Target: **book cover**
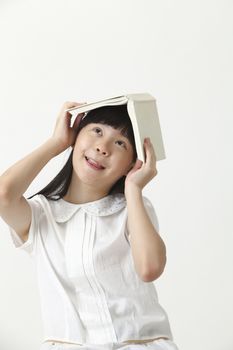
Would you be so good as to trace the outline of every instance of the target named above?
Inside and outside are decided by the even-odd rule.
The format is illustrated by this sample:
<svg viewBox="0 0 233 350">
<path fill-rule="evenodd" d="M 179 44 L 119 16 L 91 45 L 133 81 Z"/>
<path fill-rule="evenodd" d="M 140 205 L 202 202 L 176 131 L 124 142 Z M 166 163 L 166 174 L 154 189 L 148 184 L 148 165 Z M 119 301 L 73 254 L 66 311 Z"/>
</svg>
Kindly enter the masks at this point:
<svg viewBox="0 0 233 350">
<path fill-rule="evenodd" d="M 145 137 L 149 137 L 153 145 L 157 161 L 167 158 L 166 157 L 164 146 L 160 124 L 159 119 L 156 102 L 155 98 L 151 95 L 147 93 L 138 93 L 134 94 L 130 94 L 112 97 L 110 98 L 92 102 L 81 106 L 75 107 L 70 108 L 65 110 L 72 114 L 72 119 L 76 117 L 80 113 L 84 113 L 99 107 L 108 106 L 115 106 L 123 104 L 127 104 L 127 108 L 129 116 L 130 117 L 134 133 L 136 147 L 138 159 L 139 159 L 145 162 L 145 153 L 143 145 Z"/>
</svg>

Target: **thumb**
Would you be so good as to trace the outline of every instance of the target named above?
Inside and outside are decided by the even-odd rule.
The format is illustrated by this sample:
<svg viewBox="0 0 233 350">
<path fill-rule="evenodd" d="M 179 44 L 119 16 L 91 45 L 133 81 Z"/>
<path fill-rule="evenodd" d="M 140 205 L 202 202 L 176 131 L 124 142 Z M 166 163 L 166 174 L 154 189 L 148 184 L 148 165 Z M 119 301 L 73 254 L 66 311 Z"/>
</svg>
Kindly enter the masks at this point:
<svg viewBox="0 0 233 350">
<path fill-rule="evenodd" d="M 143 163 L 141 160 L 137 159 L 135 164 L 133 168 L 133 169 L 137 170 L 136 169 L 142 168 L 141 167 Z"/>
<path fill-rule="evenodd" d="M 131 174 L 132 173 L 141 168 L 141 167 L 143 163 L 141 160 L 137 159 L 134 165 L 131 169 L 129 173 Z"/>
</svg>

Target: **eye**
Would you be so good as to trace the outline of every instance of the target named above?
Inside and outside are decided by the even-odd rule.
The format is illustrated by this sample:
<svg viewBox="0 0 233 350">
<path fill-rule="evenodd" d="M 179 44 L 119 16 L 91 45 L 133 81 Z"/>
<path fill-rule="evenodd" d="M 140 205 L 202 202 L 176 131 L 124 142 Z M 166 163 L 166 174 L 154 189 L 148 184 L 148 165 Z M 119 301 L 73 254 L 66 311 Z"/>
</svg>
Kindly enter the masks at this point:
<svg viewBox="0 0 233 350">
<path fill-rule="evenodd" d="M 124 142 L 120 140 L 116 141 L 120 143 L 124 146 L 123 147 L 127 148 L 126 147 L 126 146 L 125 142 Z"/>
<path fill-rule="evenodd" d="M 95 133 L 98 133 L 102 131 L 99 127 L 94 127 L 93 129 Z M 126 144 L 124 141 L 119 140 L 115 142 L 121 143 L 122 146 L 127 149 Z"/>
<path fill-rule="evenodd" d="M 96 130 L 101 131 L 101 129 L 97 127 L 96 127 L 92 130 Z"/>
</svg>

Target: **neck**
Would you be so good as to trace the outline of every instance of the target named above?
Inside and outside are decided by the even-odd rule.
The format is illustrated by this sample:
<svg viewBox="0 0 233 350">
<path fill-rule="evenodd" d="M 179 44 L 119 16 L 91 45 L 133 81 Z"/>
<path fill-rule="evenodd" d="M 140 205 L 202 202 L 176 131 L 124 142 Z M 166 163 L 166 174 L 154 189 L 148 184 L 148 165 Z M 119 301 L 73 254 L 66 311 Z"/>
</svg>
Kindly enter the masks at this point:
<svg viewBox="0 0 233 350">
<path fill-rule="evenodd" d="M 108 195 L 109 189 L 103 188 L 97 188 L 96 184 L 89 184 L 81 182 L 77 177 L 72 177 L 69 188 L 63 199 L 69 202 L 76 204 L 81 204 L 98 200 Z"/>
<path fill-rule="evenodd" d="M 80 191 L 79 190 L 78 195 L 75 196 L 75 194 L 71 194 L 70 195 L 69 190 L 64 197 L 63 195 L 63 199 L 71 203 L 76 204 L 82 204 L 98 200 L 108 195 L 107 194 L 107 193 L 99 194 L 91 193 L 87 193 L 86 190 L 84 194 Z"/>
</svg>

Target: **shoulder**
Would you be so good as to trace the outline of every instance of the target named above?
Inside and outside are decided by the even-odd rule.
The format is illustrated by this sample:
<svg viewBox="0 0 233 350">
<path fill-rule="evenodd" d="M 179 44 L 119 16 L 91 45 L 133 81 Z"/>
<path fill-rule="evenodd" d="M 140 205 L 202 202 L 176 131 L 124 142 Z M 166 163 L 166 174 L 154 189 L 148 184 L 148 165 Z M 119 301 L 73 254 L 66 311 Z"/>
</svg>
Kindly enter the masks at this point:
<svg viewBox="0 0 233 350">
<path fill-rule="evenodd" d="M 31 208 L 33 208 L 39 213 L 37 214 L 42 213 L 43 209 L 43 201 L 42 197 L 46 198 L 44 196 L 40 194 L 37 194 L 30 198 L 27 198 L 28 203 L 30 204 Z"/>
<path fill-rule="evenodd" d="M 27 199 L 32 209 L 34 209 L 34 214 L 36 214 L 38 219 L 42 217 L 49 217 L 53 216 L 53 213 L 51 209 L 51 202 L 55 202 L 51 200 L 46 198 L 44 195 L 40 194 L 37 194 L 32 197 L 28 199 Z"/>
</svg>

